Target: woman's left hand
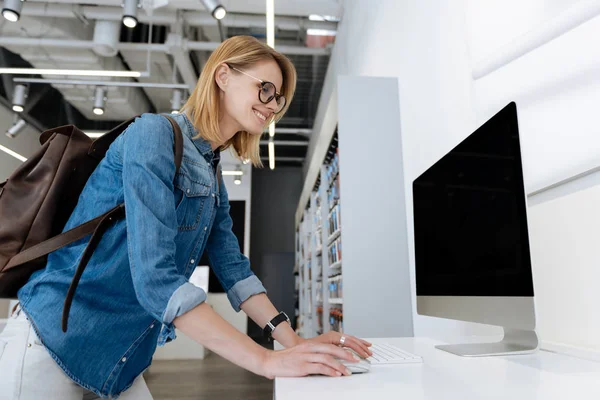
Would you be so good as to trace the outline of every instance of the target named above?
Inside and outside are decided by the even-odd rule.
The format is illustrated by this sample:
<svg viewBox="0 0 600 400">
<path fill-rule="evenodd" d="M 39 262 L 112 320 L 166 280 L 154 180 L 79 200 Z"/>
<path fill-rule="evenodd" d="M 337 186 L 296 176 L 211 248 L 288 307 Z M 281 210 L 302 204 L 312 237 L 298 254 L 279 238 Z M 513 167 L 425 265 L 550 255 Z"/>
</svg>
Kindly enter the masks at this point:
<svg viewBox="0 0 600 400">
<path fill-rule="evenodd" d="M 352 349 L 359 355 L 364 358 L 369 358 L 372 354 L 369 348 L 372 344 L 368 342 L 350 335 L 344 334 L 334 331 L 330 331 L 326 333 L 313 338 L 307 339 L 306 340 L 318 343 L 333 344 Z"/>
</svg>

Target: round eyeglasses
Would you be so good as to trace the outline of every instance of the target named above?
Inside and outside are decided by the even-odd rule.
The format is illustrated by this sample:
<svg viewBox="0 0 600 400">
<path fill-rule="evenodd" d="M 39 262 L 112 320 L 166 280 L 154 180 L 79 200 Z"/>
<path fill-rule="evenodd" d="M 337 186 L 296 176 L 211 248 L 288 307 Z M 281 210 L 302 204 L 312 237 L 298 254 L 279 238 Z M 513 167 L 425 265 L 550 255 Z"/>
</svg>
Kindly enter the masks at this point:
<svg viewBox="0 0 600 400">
<path fill-rule="evenodd" d="M 277 106 L 275 113 L 279 113 L 285 107 L 286 103 L 286 97 L 276 91 L 275 85 L 271 82 L 262 80 L 232 66 L 229 66 L 230 68 L 247 76 L 260 82 L 261 83 L 261 87 L 258 94 L 259 100 L 264 104 L 268 104 L 275 98 Z"/>
</svg>

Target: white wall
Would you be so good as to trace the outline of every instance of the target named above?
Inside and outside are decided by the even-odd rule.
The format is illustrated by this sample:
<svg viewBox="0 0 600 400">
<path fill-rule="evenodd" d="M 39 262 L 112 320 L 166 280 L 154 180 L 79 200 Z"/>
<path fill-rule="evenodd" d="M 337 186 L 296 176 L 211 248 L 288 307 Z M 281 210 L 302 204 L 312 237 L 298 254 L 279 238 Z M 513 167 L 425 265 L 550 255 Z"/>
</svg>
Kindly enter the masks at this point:
<svg viewBox="0 0 600 400">
<path fill-rule="evenodd" d="M 408 221 L 412 221 L 412 200 L 411 183 L 417 176 L 512 99 L 517 100 L 522 139 L 526 186 L 528 193 L 598 165 L 600 146 L 599 123 L 596 110 L 600 99 L 600 54 L 597 45 L 600 34 L 600 18 L 596 18 L 476 82 L 472 77 L 472 70 L 481 60 L 518 36 L 557 16 L 573 3 L 558 0 L 500 1 L 457 0 L 448 2 L 429 0 L 395 1 L 347 0 L 315 123 L 315 136 L 309 149 L 309 156 L 319 152 L 319 142 L 328 136 L 337 114 L 335 76 L 343 75 L 395 76 L 399 78 L 400 108 L 403 143 Z M 583 299 L 590 304 L 600 304 L 600 292 L 596 287 L 600 281 L 600 270 L 589 265 L 597 265 L 597 253 L 590 238 L 598 236 L 594 228 L 568 224 L 560 218 L 566 214 L 583 223 L 586 214 L 572 214 L 574 206 L 587 213 L 595 212 L 600 196 L 597 190 L 566 190 L 562 188 L 540 196 L 545 199 L 530 199 L 530 231 L 536 237 L 532 239 L 535 290 L 537 294 L 539 334 L 543 340 L 600 350 L 600 336 L 582 338 L 586 331 L 597 332 L 600 320 L 585 306 L 573 311 L 574 299 Z M 494 335 L 501 332 L 495 327 L 451 321 L 415 315 L 415 335 L 424 335 L 451 341 L 459 336 L 475 334 Z M 556 231 L 567 227 L 576 231 L 581 241 L 562 246 L 564 236 L 546 231 L 544 238 L 555 245 L 545 245 L 538 235 L 549 225 Z M 409 253 L 414 291 L 413 227 L 409 222 Z M 365 136 L 365 147 L 377 148 L 377 132 L 367 132 Z M 546 197 L 573 196 L 578 197 L 546 204 Z M 553 288 L 558 276 L 570 278 L 558 291 Z M 567 259 L 554 257 L 557 248 L 568 251 Z M 305 174 L 310 177 L 312 165 L 322 161 L 311 160 L 305 167 Z M 560 313 L 553 313 L 553 304 L 565 304 Z M 565 321 L 567 310 L 573 318 Z M 568 262 L 568 273 L 565 265 L 557 260 Z M 589 220 L 597 220 L 596 213 Z"/>
</svg>

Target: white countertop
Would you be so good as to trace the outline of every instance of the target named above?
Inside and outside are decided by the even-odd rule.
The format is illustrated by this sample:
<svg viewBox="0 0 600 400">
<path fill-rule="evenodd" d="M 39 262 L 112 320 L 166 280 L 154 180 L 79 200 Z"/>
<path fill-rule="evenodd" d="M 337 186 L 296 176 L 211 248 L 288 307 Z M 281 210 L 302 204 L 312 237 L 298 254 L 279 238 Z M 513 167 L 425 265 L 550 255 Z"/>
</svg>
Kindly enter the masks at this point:
<svg viewBox="0 0 600 400">
<path fill-rule="evenodd" d="M 422 399 L 466 400 L 471 399 L 527 400 L 540 399 L 600 399 L 600 363 L 544 351 L 531 355 L 473 358 L 464 358 L 436 349 L 434 345 L 445 343 L 425 338 L 387 338 L 383 339 L 365 339 L 374 343 L 387 342 L 423 357 L 423 364 L 372 366 L 370 373 L 337 378 L 314 376 L 298 378 L 275 378 L 274 388 L 276 400 L 395 399 L 417 400 Z"/>
</svg>

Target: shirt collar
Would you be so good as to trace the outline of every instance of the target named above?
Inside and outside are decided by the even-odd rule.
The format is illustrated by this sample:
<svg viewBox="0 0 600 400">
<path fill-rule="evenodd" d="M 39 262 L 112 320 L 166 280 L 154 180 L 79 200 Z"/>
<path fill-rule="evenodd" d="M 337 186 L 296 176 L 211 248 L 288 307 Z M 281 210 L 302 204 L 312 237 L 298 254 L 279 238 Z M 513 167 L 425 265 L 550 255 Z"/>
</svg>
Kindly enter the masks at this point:
<svg viewBox="0 0 600 400">
<path fill-rule="evenodd" d="M 205 158 L 208 156 L 212 158 L 216 156 L 218 157 L 220 153 L 218 149 L 213 152 L 210 142 L 200 136 L 194 139 L 194 137 L 198 136 L 198 132 L 185 113 L 179 114 L 181 115 L 187 128 L 184 130 L 186 135 L 190 138 L 196 147 L 199 151 Z"/>
</svg>

